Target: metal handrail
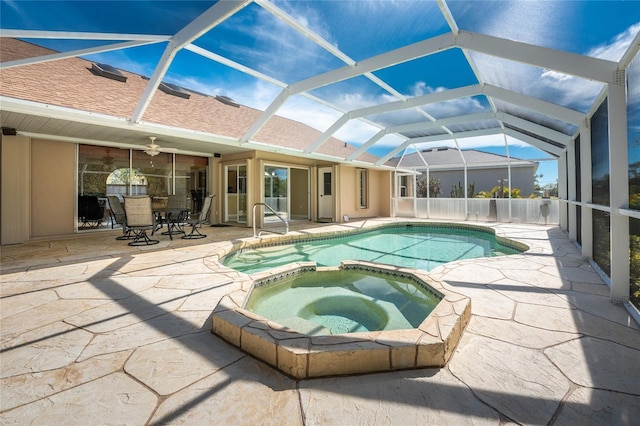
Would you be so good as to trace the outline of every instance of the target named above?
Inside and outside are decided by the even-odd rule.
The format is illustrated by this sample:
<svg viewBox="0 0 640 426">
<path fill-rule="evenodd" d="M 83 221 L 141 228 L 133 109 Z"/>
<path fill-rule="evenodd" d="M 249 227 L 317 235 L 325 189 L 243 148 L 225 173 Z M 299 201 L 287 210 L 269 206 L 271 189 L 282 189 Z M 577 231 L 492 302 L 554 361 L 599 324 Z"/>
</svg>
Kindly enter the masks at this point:
<svg viewBox="0 0 640 426">
<path fill-rule="evenodd" d="M 255 203 L 253 207 L 252 215 L 253 223 L 253 237 L 258 238 L 262 232 L 269 232 L 277 234 L 286 235 L 289 230 L 289 225 L 288 221 L 281 216 L 271 207 L 265 203 L 261 202 L 259 203 Z M 267 208 L 277 217 L 285 224 L 285 232 L 278 232 L 266 230 L 261 230 L 260 233 L 256 233 L 256 207 L 260 205 L 264 206 Z"/>
</svg>

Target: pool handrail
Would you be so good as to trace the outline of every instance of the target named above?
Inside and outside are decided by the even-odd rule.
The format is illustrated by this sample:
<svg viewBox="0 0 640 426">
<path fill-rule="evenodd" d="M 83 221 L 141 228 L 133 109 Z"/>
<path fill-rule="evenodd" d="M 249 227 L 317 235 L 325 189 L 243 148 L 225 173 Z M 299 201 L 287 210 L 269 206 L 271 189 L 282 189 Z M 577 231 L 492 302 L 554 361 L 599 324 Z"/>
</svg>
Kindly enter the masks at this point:
<svg viewBox="0 0 640 426">
<path fill-rule="evenodd" d="M 252 212 L 253 230 L 253 238 L 259 238 L 262 232 L 267 232 L 284 235 L 288 233 L 289 229 L 289 225 L 288 221 L 275 211 L 272 207 L 267 204 L 263 202 L 259 202 L 254 204 Z M 256 207 L 260 205 L 264 206 L 269 210 L 284 223 L 285 227 L 285 232 L 280 232 L 265 230 L 261 230 L 257 234 L 256 223 Z"/>
</svg>

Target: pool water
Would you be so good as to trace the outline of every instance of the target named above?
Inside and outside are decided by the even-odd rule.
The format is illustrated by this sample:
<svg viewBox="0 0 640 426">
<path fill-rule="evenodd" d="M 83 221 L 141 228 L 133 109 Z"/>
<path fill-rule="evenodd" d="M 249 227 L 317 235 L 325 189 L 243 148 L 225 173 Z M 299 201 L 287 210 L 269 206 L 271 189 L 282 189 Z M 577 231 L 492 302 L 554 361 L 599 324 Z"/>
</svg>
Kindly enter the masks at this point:
<svg viewBox="0 0 640 426">
<path fill-rule="evenodd" d="M 291 244 L 249 249 L 232 253 L 223 259 L 224 265 L 240 271 L 251 274 L 294 262 L 315 261 L 318 266 L 338 266 L 342 260 L 361 260 L 428 271 L 448 262 L 464 259 L 505 255 L 520 253 L 519 250 L 500 244 L 492 234 L 474 230 L 420 225 L 391 227 L 335 238 L 314 240 Z"/>
<path fill-rule="evenodd" d="M 323 335 L 373 331 L 406 329 L 417 328 L 442 298 L 433 290 L 429 290 L 408 277 L 385 274 L 379 272 L 356 270 L 338 270 L 308 271 L 259 286 L 253 289 L 247 301 L 245 308 L 280 324 L 309 335 Z"/>
</svg>

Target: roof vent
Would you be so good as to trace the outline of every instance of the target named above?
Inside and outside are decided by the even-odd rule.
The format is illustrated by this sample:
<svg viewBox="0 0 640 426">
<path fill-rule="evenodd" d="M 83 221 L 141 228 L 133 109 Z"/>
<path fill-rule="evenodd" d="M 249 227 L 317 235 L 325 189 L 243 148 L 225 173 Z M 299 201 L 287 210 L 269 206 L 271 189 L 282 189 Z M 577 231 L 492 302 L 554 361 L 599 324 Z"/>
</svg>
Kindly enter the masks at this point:
<svg viewBox="0 0 640 426">
<path fill-rule="evenodd" d="M 165 93 L 186 99 L 190 99 L 190 94 L 182 88 L 174 84 L 169 83 L 161 82 L 158 88 Z"/>
<path fill-rule="evenodd" d="M 119 70 L 111 66 L 106 64 L 96 63 L 92 63 L 92 67 L 91 70 L 93 73 L 103 77 L 115 80 L 122 82 L 127 82 L 127 77 L 122 74 Z"/>
<path fill-rule="evenodd" d="M 216 98 L 219 101 L 225 104 L 235 107 L 240 107 L 240 104 L 236 102 L 236 101 L 229 97 L 221 95 L 216 95 L 215 99 Z"/>
</svg>

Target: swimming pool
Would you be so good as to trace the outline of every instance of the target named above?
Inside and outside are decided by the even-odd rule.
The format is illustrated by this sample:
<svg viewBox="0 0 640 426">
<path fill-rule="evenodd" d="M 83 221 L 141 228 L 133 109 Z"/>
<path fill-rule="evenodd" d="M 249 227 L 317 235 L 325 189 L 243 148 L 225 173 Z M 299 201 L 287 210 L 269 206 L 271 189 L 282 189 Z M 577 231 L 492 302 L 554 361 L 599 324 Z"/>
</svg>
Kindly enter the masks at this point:
<svg viewBox="0 0 640 426">
<path fill-rule="evenodd" d="M 325 238 L 307 239 L 288 244 L 276 245 L 239 250 L 224 257 L 221 262 L 226 266 L 250 274 L 259 272 L 291 263 L 313 261 L 319 266 L 338 266 L 342 260 L 360 260 L 429 271 L 445 263 L 457 260 L 515 254 L 525 250 L 514 243 L 500 240 L 490 231 L 475 227 L 458 225 L 454 227 L 440 224 L 401 224 L 365 231 Z"/>
</svg>

